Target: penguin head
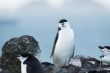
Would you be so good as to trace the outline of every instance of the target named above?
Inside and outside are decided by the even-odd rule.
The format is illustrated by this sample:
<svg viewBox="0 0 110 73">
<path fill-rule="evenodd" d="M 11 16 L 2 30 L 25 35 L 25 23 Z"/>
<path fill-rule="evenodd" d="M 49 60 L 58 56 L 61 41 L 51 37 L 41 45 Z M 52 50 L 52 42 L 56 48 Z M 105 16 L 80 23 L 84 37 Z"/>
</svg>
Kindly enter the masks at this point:
<svg viewBox="0 0 110 73">
<path fill-rule="evenodd" d="M 100 49 L 104 49 L 104 47 L 103 46 L 99 46 Z"/>
<path fill-rule="evenodd" d="M 34 57 L 30 54 L 26 53 L 20 53 L 20 54 L 16 56 L 21 62 L 23 62 L 27 60 L 27 58 Z"/>
<path fill-rule="evenodd" d="M 102 51 L 103 52 L 110 52 L 110 46 L 99 46 L 99 47 Z"/>
<path fill-rule="evenodd" d="M 61 29 L 65 28 L 70 27 L 70 26 L 69 22 L 65 19 L 61 19 L 59 22 L 59 28 Z"/>
<path fill-rule="evenodd" d="M 62 19 L 58 22 L 60 23 L 69 22 L 65 19 Z"/>
</svg>

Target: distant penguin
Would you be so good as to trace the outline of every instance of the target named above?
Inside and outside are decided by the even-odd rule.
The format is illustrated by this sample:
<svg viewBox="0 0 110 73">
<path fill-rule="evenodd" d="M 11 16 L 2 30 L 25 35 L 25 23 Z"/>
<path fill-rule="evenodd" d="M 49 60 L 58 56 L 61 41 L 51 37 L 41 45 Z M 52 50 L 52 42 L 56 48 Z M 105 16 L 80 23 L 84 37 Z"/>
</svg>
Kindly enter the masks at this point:
<svg viewBox="0 0 110 73">
<path fill-rule="evenodd" d="M 103 65 L 110 65 L 110 46 L 99 46 L 99 47 L 103 54 L 104 55 L 100 56 L 102 64 Z"/>
<path fill-rule="evenodd" d="M 51 55 L 53 58 L 53 63 L 58 66 L 64 66 L 68 65 L 71 58 L 73 57 L 75 48 L 75 47 L 74 32 L 72 28 L 71 29 L 69 22 L 65 19 L 63 19 L 59 21 L 58 31 L 57 32 L 54 42 L 53 49 Z"/>
<path fill-rule="evenodd" d="M 38 60 L 39 59 L 36 59 L 33 55 L 25 53 L 23 53 L 18 56 L 17 57 L 21 62 L 21 73 L 44 73 L 40 63 Z"/>
</svg>

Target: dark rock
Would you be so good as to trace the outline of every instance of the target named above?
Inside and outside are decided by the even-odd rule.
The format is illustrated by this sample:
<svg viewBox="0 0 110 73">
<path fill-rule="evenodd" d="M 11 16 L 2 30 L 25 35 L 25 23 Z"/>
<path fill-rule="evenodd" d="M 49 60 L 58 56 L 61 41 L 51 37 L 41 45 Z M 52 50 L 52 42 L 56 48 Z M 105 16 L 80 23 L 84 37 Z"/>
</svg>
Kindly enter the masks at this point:
<svg viewBox="0 0 110 73">
<path fill-rule="evenodd" d="M 78 73 L 81 69 L 78 67 L 71 65 L 70 65 L 67 67 L 58 67 L 52 64 L 47 62 L 45 62 L 41 63 L 41 64 L 43 68 L 46 73 Z"/>
<path fill-rule="evenodd" d="M 1 65 L 3 73 L 21 73 L 20 62 L 16 57 L 14 57 L 15 54 L 24 53 L 29 53 L 33 55 L 34 56 L 38 56 L 40 52 L 39 46 L 38 42 L 31 36 L 25 35 L 17 38 L 13 38 L 6 42 L 3 47 L 2 50 L 2 54 L 1 59 L 2 57 L 2 63 L 1 61 L 2 64 Z"/>
<path fill-rule="evenodd" d="M 79 55 L 74 56 L 72 59 L 76 59 L 80 60 L 81 64 L 81 68 L 83 68 L 87 70 L 91 70 L 99 67 L 100 65 L 100 61 L 95 58 L 90 57 L 86 57 Z"/>
<path fill-rule="evenodd" d="M 42 62 L 41 65 L 44 70 L 45 73 L 53 73 L 54 67 L 54 65 L 48 62 Z"/>
<path fill-rule="evenodd" d="M 85 57 L 80 55 L 76 55 L 78 56 L 75 56 L 71 59 L 70 64 L 68 67 L 58 67 L 50 63 L 46 62 L 41 63 L 43 68 L 46 73 L 86 73 L 94 71 L 92 70 L 97 70 L 100 65 L 100 61 L 95 58 L 89 57 Z M 73 65 L 72 61 L 76 61 L 75 62 Z M 81 64 L 81 67 L 79 66 Z M 76 64 L 77 62 L 77 65 L 74 64 Z M 80 63 L 79 64 L 78 66 L 78 63 Z M 99 71 L 101 72 L 100 69 Z"/>
<path fill-rule="evenodd" d="M 44 70 L 45 73 L 57 73 L 54 71 L 57 71 L 56 67 L 52 64 L 48 62 L 42 62 L 41 65 Z"/>
<path fill-rule="evenodd" d="M 98 71 L 95 70 L 87 72 L 90 73 L 109 73 L 109 72 L 105 70 L 102 70 Z"/>
<path fill-rule="evenodd" d="M 68 72 L 66 73 L 79 73 L 80 70 L 81 72 L 81 68 L 78 67 L 73 65 L 71 65 L 68 67 L 64 69 Z"/>
<path fill-rule="evenodd" d="M 42 62 L 41 64 L 43 68 L 51 66 L 55 66 L 54 65 L 48 62 Z"/>
</svg>

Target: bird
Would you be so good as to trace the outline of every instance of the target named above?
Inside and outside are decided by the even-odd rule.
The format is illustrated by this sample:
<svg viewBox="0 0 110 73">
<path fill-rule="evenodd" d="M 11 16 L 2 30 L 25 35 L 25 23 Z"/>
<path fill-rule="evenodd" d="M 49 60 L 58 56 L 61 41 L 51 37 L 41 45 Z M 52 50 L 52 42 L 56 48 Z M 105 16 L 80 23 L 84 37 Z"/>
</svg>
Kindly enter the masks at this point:
<svg viewBox="0 0 110 73">
<path fill-rule="evenodd" d="M 101 65 L 110 65 L 110 46 L 99 46 L 100 50 L 102 51 L 103 55 L 100 56 L 101 60 Z"/>
<path fill-rule="evenodd" d="M 54 58 L 53 59 L 53 63 L 57 66 L 68 66 L 69 64 L 70 59 L 73 57 L 75 49 L 75 46 L 74 33 L 73 29 L 70 27 L 70 23 L 65 19 L 61 19 L 59 22 L 58 30 L 56 34 L 56 36 L 54 40 L 52 51 L 50 57 Z"/>
<path fill-rule="evenodd" d="M 21 63 L 21 73 L 44 73 L 44 72 L 38 59 L 36 58 L 32 55 L 28 53 L 23 53 L 16 56 L 20 61 Z"/>
</svg>

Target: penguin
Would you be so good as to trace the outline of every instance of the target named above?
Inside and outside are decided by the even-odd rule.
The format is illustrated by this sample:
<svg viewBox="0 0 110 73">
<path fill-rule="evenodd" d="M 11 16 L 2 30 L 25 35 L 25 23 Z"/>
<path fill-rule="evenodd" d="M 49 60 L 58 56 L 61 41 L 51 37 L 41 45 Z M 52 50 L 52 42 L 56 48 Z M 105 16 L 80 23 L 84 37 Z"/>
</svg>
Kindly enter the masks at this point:
<svg viewBox="0 0 110 73">
<path fill-rule="evenodd" d="M 101 60 L 101 65 L 110 65 L 110 46 L 99 46 L 100 50 L 102 51 L 103 55 L 100 56 Z"/>
<path fill-rule="evenodd" d="M 58 30 L 54 41 L 52 52 L 50 57 L 54 58 L 53 59 L 53 63 L 57 66 L 68 66 L 70 59 L 73 57 L 75 49 L 75 46 L 74 33 L 73 29 L 70 27 L 70 23 L 65 19 L 61 19 L 59 22 Z"/>
<path fill-rule="evenodd" d="M 38 59 L 36 58 L 32 55 L 28 53 L 23 53 L 18 56 L 15 56 L 20 60 L 21 64 L 21 73 L 44 73 L 44 72 Z"/>
</svg>

